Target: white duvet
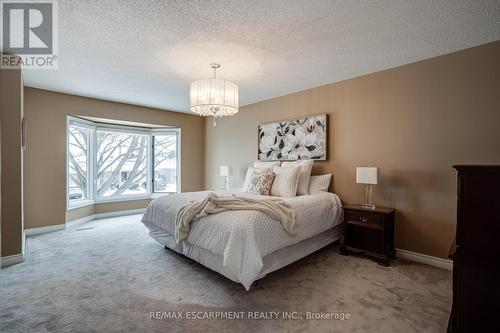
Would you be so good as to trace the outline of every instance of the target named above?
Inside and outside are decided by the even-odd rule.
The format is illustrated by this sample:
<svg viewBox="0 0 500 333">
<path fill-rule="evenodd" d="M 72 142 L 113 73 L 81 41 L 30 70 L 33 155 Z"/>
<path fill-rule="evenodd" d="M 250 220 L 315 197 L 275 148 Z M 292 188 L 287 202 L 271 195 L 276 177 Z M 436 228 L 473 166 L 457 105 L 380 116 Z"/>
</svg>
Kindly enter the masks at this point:
<svg viewBox="0 0 500 333">
<path fill-rule="evenodd" d="M 280 223 L 262 212 L 247 210 L 229 211 L 207 216 L 193 222 L 189 235 L 185 242 L 195 245 L 212 253 L 223 257 L 223 264 L 238 280 L 248 290 L 263 266 L 262 258 L 278 250 L 314 236 L 338 225 L 341 221 L 342 212 L 340 200 L 336 194 L 324 192 L 319 192 L 309 195 L 304 195 L 291 198 L 283 198 L 296 212 L 296 236 L 291 236 L 286 233 Z M 150 230 L 162 229 L 170 234 L 175 236 L 175 218 L 178 210 L 189 203 L 202 200 L 211 192 L 205 191 L 167 195 L 153 200 L 146 209 L 142 221 Z M 220 195 L 227 195 L 233 194 L 255 198 L 264 199 L 269 197 L 244 193 L 239 190 L 226 191 L 213 191 Z"/>
</svg>

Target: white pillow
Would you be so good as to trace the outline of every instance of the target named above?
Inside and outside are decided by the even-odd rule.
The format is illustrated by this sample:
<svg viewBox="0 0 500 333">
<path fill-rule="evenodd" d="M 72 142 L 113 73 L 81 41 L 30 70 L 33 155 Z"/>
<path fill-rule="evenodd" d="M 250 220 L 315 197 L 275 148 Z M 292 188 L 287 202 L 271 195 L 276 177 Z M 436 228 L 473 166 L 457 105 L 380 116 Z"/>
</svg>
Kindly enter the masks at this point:
<svg viewBox="0 0 500 333">
<path fill-rule="evenodd" d="M 310 178 L 314 160 L 298 160 L 300 161 L 288 162 L 283 162 L 281 167 L 287 168 L 300 166 L 300 174 L 298 187 L 297 194 L 304 195 L 309 193 L 308 189 L 309 183 Z"/>
<path fill-rule="evenodd" d="M 256 168 L 272 168 L 275 166 L 279 166 L 281 165 L 281 161 L 255 161 L 253 167 Z"/>
<path fill-rule="evenodd" d="M 271 168 L 255 168 L 251 166 L 247 169 L 246 177 L 245 175 L 245 180 L 243 186 L 243 192 L 247 192 L 246 191 L 245 189 L 249 188 L 252 175 L 254 172 L 254 171 L 258 173 L 273 173 L 273 169 Z"/>
<path fill-rule="evenodd" d="M 297 192 L 298 183 L 300 174 L 300 167 L 291 168 L 287 168 L 276 166 L 274 169 L 274 180 L 271 189 L 270 193 L 272 196 L 289 197 L 295 197 Z"/>
<path fill-rule="evenodd" d="M 332 175 L 333 174 L 324 174 L 326 175 L 311 176 L 310 179 L 308 191 L 309 193 L 310 194 L 321 191 L 328 192 L 329 187 Z"/>
</svg>

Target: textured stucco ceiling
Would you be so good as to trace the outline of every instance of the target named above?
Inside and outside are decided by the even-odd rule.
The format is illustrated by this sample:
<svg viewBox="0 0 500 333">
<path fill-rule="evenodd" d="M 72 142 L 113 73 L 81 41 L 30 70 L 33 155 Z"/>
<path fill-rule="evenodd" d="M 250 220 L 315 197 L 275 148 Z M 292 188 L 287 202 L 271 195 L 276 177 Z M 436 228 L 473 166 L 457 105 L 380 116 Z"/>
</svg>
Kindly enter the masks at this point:
<svg viewBox="0 0 500 333">
<path fill-rule="evenodd" d="M 141 1 L 131 0 L 99 1 L 59 0 L 59 70 L 24 70 L 24 79 L 27 86 L 184 112 L 188 111 L 189 85 L 192 80 L 211 76 L 210 62 L 220 62 L 222 67 L 219 77 L 236 81 L 240 86 L 240 101 L 243 105 L 397 66 L 475 46 L 500 39 L 500 0 L 416 1 L 292 0 L 170 1 Z"/>
</svg>

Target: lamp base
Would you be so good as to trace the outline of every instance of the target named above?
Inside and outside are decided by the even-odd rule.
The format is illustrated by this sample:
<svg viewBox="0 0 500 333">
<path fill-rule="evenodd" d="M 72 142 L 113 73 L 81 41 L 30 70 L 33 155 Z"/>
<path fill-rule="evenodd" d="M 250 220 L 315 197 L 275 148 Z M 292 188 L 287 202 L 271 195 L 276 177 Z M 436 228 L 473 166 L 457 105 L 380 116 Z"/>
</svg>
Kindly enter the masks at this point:
<svg viewBox="0 0 500 333">
<path fill-rule="evenodd" d="M 375 209 L 375 205 L 372 202 L 372 191 L 373 185 L 371 184 L 365 184 L 364 189 L 364 202 L 361 206 L 368 209 Z"/>
</svg>

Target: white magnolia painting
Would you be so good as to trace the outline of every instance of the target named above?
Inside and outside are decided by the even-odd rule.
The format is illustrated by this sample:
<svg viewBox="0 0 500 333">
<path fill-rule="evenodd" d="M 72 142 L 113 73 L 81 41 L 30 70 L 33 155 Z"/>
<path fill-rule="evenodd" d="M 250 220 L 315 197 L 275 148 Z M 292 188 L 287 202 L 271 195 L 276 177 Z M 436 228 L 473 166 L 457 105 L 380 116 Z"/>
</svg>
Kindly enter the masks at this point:
<svg viewBox="0 0 500 333">
<path fill-rule="evenodd" d="M 259 152 L 258 156 L 259 160 L 303 160 L 307 159 L 326 160 L 327 148 L 327 114 L 323 114 L 290 120 L 280 121 L 259 125 L 258 141 L 259 145 Z"/>
</svg>

